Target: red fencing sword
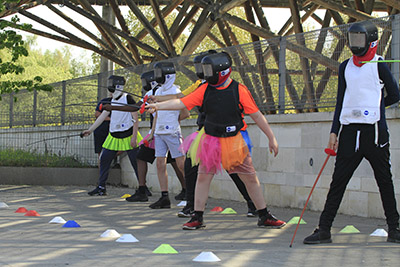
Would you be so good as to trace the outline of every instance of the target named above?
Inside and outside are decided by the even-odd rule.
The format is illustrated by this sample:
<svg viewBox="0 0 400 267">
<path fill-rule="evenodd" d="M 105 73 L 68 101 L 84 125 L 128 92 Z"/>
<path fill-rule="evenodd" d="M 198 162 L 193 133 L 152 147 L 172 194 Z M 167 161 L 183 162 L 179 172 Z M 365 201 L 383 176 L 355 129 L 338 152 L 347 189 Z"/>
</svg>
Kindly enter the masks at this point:
<svg viewBox="0 0 400 267">
<path fill-rule="evenodd" d="M 327 156 L 323 165 L 316 179 L 308 197 L 305 204 L 298 222 L 293 236 L 290 245 L 291 248 L 297 231 L 303 215 L 306 208 L 309 200 L 316 185 L 331 155 L 332 156 L 336 156 L 336 152 L 333 150 L 329 148 L 327 148 L 324 150 L 327 155 Z"/>
<path fill-rule="evenodd" d="M 146 95 L 143 100 L 143 103 L 140 108 L 140 113 L 142 114 L 145 110 L 145 105 L 148 99 L 148 95 Z"/>
</svg>

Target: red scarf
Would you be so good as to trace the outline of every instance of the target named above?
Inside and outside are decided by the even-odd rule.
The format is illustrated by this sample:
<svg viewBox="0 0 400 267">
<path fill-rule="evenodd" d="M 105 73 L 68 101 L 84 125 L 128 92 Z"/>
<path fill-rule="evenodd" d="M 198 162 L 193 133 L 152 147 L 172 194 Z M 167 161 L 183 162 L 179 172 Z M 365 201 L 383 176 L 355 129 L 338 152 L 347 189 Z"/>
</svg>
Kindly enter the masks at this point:
<svg viewBox="0 0 400 267">
<path fill-rule="evenodd" d="M 375 42 L 371 42 L 370 46 L 368 49 L 368 50 L 365 55 L 358 57 L 360 56 L 357 56 L 353 55 L 353 62 L 356 66 L 360 67 L 366 63 L 361 63 L 364 61 L 369 61 L 373 59 L 375 55 L 376 54 L 378 41 L 373 41 Z"/>
</svg>

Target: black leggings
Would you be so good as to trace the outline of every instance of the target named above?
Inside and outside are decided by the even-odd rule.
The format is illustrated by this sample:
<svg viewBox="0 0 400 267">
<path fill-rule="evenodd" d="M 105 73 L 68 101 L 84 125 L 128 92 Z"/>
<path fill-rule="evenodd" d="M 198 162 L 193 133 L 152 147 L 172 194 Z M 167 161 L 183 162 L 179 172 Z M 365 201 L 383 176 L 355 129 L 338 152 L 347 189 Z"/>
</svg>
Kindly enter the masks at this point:
<svg viewBox="0 0 400 267">
<path fill-rule="evenodd" d="M 195 188 L 197 180 L 198 170 L 198 165 L 192 167 L 192 163 L 190 157 L 186 157 L 184 168 L 186 185 L 186 197 L 187 201 L 190 205 L 195 203 L 194 202 L 194 198 Z M 236 186 L 246 201 L 251 201 L 251 199 L 246 189 L 245 185 L 242 181 L 237 174 L 229 174 L 229 175 L 234 182 Z"/>
</svg>

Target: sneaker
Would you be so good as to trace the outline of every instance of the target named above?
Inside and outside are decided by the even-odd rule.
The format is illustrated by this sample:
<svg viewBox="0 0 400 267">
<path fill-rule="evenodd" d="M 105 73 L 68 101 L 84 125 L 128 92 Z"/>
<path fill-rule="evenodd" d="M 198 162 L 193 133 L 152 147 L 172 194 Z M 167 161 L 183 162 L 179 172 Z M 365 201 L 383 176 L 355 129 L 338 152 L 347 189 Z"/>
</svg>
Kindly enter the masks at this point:
<svg viewBox="0 0 400 267">
<path fill-rule="evenodd" d="M 330 232 L 324 231 L 319 230 L 318 228 L 314 230 L 313 234 L 312 234 L 304 239 L 303 242 L 305 244 L 313 244 L 328 243 L 332 243 L 331 235 Z"/>
<path fill-rule="evenodd" d="M 151 207 L 149 208 L 156 209 L 171 208 L 170 200 L 168 196 L 164 197 L 162 197 L 154 203 L 148 206 Z"/>
<path fill-rule="evenodd" d="M 186 205 L 182 210 L 178 212 L 177 216 L 180 217 L 192 217 L 192 215 L 194 212 L 194 208 L 195 207 L 191 206 Z"/>
<path fill-rule="evenodd" d="M 259 214 L 258 213 L 254 204 L 252 201 L 248 201 L 247 203 L 248 207 L 247 217 L 255 217 Z"/>
<path fill-rule="evenodd" d="M 190 221 L 184 224 L 182 228 L 184 230 L 195 230 L 203 228 L 207 227 L 206 226 L 203 222 L 198 220 L 197 218 L 193 217 L 192 217 Z"/>
<path fill-rule="evenodd" d="M 146 193 L 146 194 L 148 197 L 152 196 L 152 194 L 148 187 L 147 186 L 145 187 Z"/>
<path fill-rule="evenodd" d="M 131 202 L 147 202 L 148 200 L 148 198 L 146 194 L 144 194 L 146 193 L 142 194 L 138 192 L 140 191 L 136 190 L 135 194 L 134 194 L 131 196 L 126 198 L 126 201 Z"/>
<path fill-rule="evenodd" d="M 259 218 L 258 221 L 258 225 L 259 227 L 274 228 L 278 229 L 286 225 L 286 222 L 279 220 L 269 212 L 264 216 Z"/>
<path fill-rule="evenodd" d="M 184 189 L 183 188 L 179 194 L 175 196 L 175 200 L 186 200 L 186 190 Z"/>
<path fill-rule="evenodd" d="M 400 243 L 400 229 L 392 229 L 394 230 L 389 230 L 387 240 L 387 242 Z"/>
<path fill-rule="evenodd" d="M 107 195 L 106 190 L 106 188 L 104 187 L 99 186 L 97 187 L 93 190 L 87 193 L 91 196 L 96 195 L 103 196 Z"/>
</svg>

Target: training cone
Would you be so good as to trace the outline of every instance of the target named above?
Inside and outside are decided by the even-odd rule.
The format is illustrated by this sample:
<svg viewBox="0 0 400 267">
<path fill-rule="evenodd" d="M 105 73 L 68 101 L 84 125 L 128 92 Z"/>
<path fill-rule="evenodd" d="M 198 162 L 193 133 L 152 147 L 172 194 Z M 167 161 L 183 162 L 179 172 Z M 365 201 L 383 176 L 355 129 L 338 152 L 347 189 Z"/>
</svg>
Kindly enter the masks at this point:
<svg viewBox="0 0 400 267">
<path fill-rule="evenodd" d="M 16 213 L 25 213 L 29 211 L 27 209 L 23 207 L 19 207 L 15 212 Z"/>
<path fill-rule="evenodd" d="M 193 259 L 193 261 L 200 262 L 215 262 L 222 261 L 212 252 L 201 252 L 198 256 Z"/>
<path fill-rule="evenodd" d="M 216 212 L 222 212 L 224 209 L 222 207 L 216 206 L 218 207 L 213 207 L 215 208 L 211 209 L 211 211 Z"/>
<path fill-rule="evenodd" d="M 388 235 L 388 233 L 383 229 L 377 229 L 372 233 L 371 232 L 370 236 L 387 237 Z"/>
<path fill-rule="evenodd" d="M 220 213 L 223 214 L 237 214 L 237 212 L 231 208 L 226 208 Z"/>
<path fill-rule="evenodd" d="M 294 217 L 287 222 L 287 224 L 298 224 L 300 217 L 298 216 L 296 216 Z M 300 224 L 308 224 L 302 219 L 301 219 Z"/>
<path fill-rule="evenodd" d="M 131 234 L 125 234 L 123 235 L 115 241 L 118 242 L 130 243 L 138 242 L 140 241 Z"/>
<path fill-rule="evenodd" d="M 40 216 L 40 214 L 34 210 L 30 210 L 26 212 L 24 216 Z"/>
<path fill-rule="evenodd" d="M 360 231 L 352 225 L 348 225 L 345 227 L 340 231 L 338 232 L 341 233 L 360 233 Z"/>
<path fill-rule="evenodd" d="M 121 199 L 125 199 L 129 197 L 131 197 L 131 195 L 129 194 L 123 194 L 125 195 L 121 196 Z"/>
<path fill-rule="evenodd" d="M 49 224 L 65 224 L 66 222 L 62 217 L 58 216 L 54 217 L 50 222 L 49 220 Z"/>
<path fill-rule="evenodd" d="M 0 202 L 0 209 L 8 209 L 9 207 L 6 203 L 2 202 Z"/>
<path fill-rule="evenodd" d="M 76 228 L 81 226 L 76 222 L 74 220 L 70 220 L 66 222 L 62 227 L 69 228 Z"/>
<path fill-rule="evenodd" d="M 180 206 L 184 206 L 182 207 L 186 206 L 187 202 L 188 201 L 182 201 L 176 205 L 179 207 Z"/>
<path fill-rule="evenodd" d="M 161 244 L 160 246 L 153 251 L 153 253 L 158 254 L 178 254 L 178 253 L 171 245 L 167 244 Z"/>
<path fill-rule="evenodd" d="M 109 229 L 107 230 L 100 235 L 100 237 L 105 238 L 117 238 L 121 236 L 116 230 L 112 229 Z"/>
</svg>

